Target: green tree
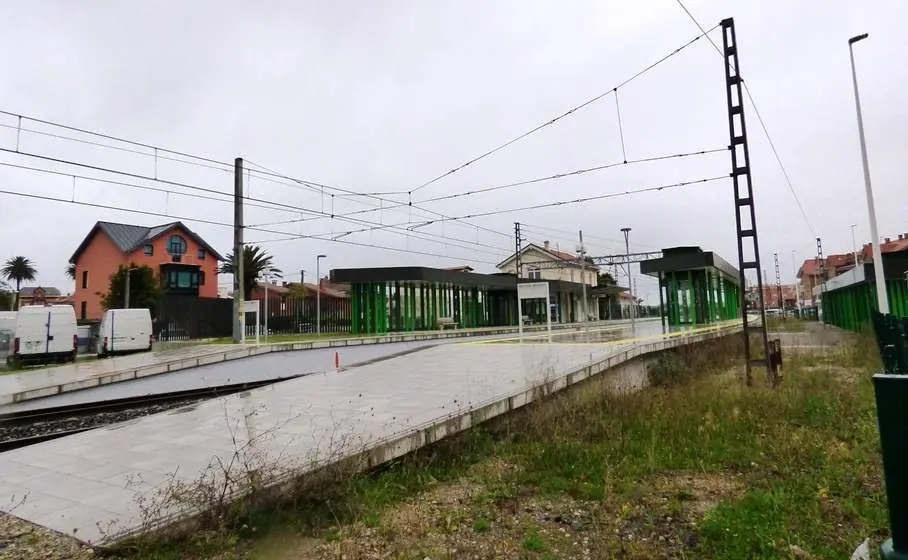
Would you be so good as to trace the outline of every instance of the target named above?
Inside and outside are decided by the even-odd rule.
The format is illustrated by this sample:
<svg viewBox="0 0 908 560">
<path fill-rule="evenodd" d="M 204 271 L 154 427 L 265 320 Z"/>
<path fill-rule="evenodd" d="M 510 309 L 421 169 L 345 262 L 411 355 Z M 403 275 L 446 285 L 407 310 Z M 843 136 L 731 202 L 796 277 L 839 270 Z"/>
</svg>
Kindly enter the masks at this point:
<svg viewBox="0 0 908 560">
<path fill-rule="evenodd" d="M 10 281 L 15 281 L 16 285 L 15 290 L 15 308 L 18 309 L 19 299 L 19 293 L 22 281 L 34 281 L 37 275 L 37 271 L 30 260 L 26 257 L 22 256 L 16 256 L 6 261 L 2 269 L 0 269 L 0 275 Z"/>
<path fill-rule="evenodd" d="M 117 272 L 110 276 L 109 290 L 102 298 L 102 305 L 105 310 L 123 308 L 125 304 L 127 274 L 131 275 L 129 279 L 130 308 L 148 308 L 151 312 L 152 317 L 156 317 L 156 311 L 163 294 L 163 290 L 160 283 L 156 277 L 152 268 L 145 266 L 130 265 L 130 266 L 119 265 Z"/>
<path fill-rule="evenodd" d="M 273 265 L 273 257 L 269 255 L 259 246 L 245 245 L 243 249 L 243 267 L 244 299 L 250 299 L 253 290 L 259 279 L 267 275 L 279 278 L 282 277 L 282 271 Z M 234 270 L 234 257 L 233 252 L 229 252 L 218 272 L 225 274 L 233 274 Z"/>
<path fill-rule="evenodd" d="M 600 272 L 598 276 L 598 286 L 615 286 L 616 282 L 612 275 L 607 272 Z"/>
<path fill-rule="evenodd" d="M 76 265 L 71 263 L 66 266 L 65 271 L 66 276 L 71 279 L 75 281 L 76 275 Z"/>
</svg>

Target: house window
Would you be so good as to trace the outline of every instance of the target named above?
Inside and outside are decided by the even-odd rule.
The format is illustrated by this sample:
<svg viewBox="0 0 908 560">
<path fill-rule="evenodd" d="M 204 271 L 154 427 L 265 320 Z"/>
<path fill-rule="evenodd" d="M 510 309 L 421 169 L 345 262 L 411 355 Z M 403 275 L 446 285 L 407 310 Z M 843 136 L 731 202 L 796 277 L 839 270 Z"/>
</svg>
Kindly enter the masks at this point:
<svg viewBox="0 0 908 560">
<path fill-rule="evenodd" d="M 168 245 L 168 252 L 170 255 L 177 256 L 185 254 L 186 250 L 186 242 L 180 235 L 174 235 L 170 237 Z"/>
<path fill-rule="evenodd" d="M 536 267 L 529 267 L 528 270 L 528 278 L 531 279 L 537 280 L 541 279 L 541 272 L 540 268 Z"/>
<path fill-rule="evenodd" d="M 80 316 L 83 321 L 87 318 L 87 303 L 86 301 L 82 301 L 80 305 Z"/>
<path fill-rule="evenodd" d="M 144 254 L 147 256 L 152 256 L 154 253 L 154 248 L 152 244 L 146 244 L 144 247 Z"/>
<path fill-rule="evenodd" d="M 200 248 L 197 252 L 197 258 L 200 260 L 205 260 L 206 256 L 206 253 L 205 249 Z"/>
<path fill-rule="evenodd" d="M 184 289 L 195 288 L 199 286 L 199 273 L 192 271 L 175 271 L 171 270 L 168 274 L 167 283 L 167 288 L 173 288 Z"/>
<path fill-rule="evenodd" d="M 83 271 L 82 274 L 82 289 L 87 289 L 88 287 L 88 271 Z"/>
</svg>

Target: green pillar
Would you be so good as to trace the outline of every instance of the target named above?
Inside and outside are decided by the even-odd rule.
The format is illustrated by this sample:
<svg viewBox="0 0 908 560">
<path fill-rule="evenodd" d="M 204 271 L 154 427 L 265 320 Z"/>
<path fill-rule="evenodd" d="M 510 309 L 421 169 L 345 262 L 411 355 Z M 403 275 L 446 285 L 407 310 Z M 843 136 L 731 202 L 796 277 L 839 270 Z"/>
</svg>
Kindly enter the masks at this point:
<svg viewBox="0 0 908 560">
<path fill-rule="evenodd" d="M 360 303 L 361 297 L 360 293 L 361 285 L 357 283 L 354 283 L 351 288 L 351 311 L 352 315 L 351 320 L 351 330 L 353 334 L 361 334 L 360 308 Z"/>
<path fill-rule="evenodd" d="M 670 324 L 677 327 L 680 323 L 680 310 L 677 277 L 675 271 L 670 272 L 670 284 L 669 303 Z"/>
</svg>

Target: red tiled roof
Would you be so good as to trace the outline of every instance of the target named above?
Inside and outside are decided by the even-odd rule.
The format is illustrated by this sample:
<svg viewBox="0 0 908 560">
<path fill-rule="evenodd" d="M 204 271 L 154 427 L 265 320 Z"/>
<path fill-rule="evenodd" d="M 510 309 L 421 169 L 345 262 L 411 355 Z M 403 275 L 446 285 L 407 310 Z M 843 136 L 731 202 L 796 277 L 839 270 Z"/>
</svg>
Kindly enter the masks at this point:
<svg viewBox="0 0 908 560">
<path fill-rule="evenodd" d="M 566 261 L 577 261 L 578 257 L 572 254 L 556 250 L 550 248 L 548 249 L 543 248 L 543 252 L 544 251 L 560 259 Z"/>
<path fill-rule="evenodd" d="M 816 258 L 812 258 L 804 261 L 799 271 L 798 277 L 805 276 L 815 276 L 820 274 L 820 260 Z"/>
<path fill-rule="evenodd" d="M 853 254 L 849 253 L 847 254 L 837 254 L 829 255 L 826 262 L 827 267 L 841 268 L 847 266 L 852 266 L 854 263 L 854 258 Z"/>
</svg>

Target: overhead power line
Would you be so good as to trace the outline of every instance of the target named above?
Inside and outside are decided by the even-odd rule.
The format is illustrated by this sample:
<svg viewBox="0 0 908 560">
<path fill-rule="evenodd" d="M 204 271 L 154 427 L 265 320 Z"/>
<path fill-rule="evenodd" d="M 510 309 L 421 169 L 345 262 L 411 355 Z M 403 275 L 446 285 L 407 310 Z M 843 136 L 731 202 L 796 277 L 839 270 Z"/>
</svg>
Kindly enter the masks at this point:
<svg viewBox="0 0 908 560">
<path fill-rule="evenodd" d="M 420 201 L 421 204 L 479 194 L 560 179 L 627 165 L 694 156 L 728 151 L 727 147 L 683 153 L 628 160 L 586 168 L 583 168 L 568 172 L 560 173 L 548 176 L 477 189 L 469 191 L 434 197 Z"/>
<path fill-rule="evenodd" d="M 80 128 L 73 126 L 29 116 L 4 110 L 0 110 L 0 114 L 11 116 L 16 118 L 20 121 L 25 120 L 43 124 L 81 133 L 95 136 L 146 148 L 149 149 L 198 160 L 227 167 L 232 169 L 234 164 L 217 160 L 210 158 L 192 154 L 123 138 L 111 135 Z"/>
<path fill-rule="evenodd" d="M 809 230 L 816 236 L 818 235 L 811 222 L 794 187 L 792 180 L 779 155 L 778 151 L 750 90 L 747 82 L 742 74 L 740 78 L 747 96 L 753 109 L 754 113 L 758 120 L 775 158 L 780 168 L 791 193 Z M 676 0 L 679 5 L 691 20 L 706 37 L 718 55 L 727 63 L 726 58 L 722 51 L 709 35 L 717 27 L 714 27 L 707 32 L 694 16 L 683 3 L 682 0 Z"/>
<path fill-rule="evenodd" d="M 420 204 L 445 200 L 474 195 L 565 178 L 621 166 L 702 155 L 720 152 L 728 151 L 727 147 L 683 153 L 671 154 L 611 163 L 520 181 L 487 187 L 477 188 L 464 192 L 438 196 L 419 201 Z M 268 223 L 257 224 L 264 227 L 289 224 L 314 220 L 311 218 L 301 218 L 277 221 Z M 374 210 L 358 210 L 343 214 L 343 216 L 350 216 L 373 211 Z M 399 203 L 395 206 L 388 206 L 382 209 L 391 210 L 402 207 L 408 207 L 409 203 Z"/>
<path fill-rule="evenodd" d="M 164 179 L 156 179 L 152 177 L 134 173 L 121 171 L 109 168 L 42 155 L 0 148 L 1 151 L 17 154 L 62 164 L 75 166 L 113 174 L 120 175 L 142 180 L 151 181 L 183 188 L 224 196 L 232 197 L 232 194 L 205 187 Z M 247 201 L 259 202 L 275 206 L 272 210 L 292 211 L 294 213 L 307 213 L 312 215 L 327 216 L 327 214 L 320 211 L 274 201 L 245 196 L 242 198 Z M 340 220 L 356 224 L 376 225 L 376 222 L 354 218 L 336 217 Z M 441 237 L 455 244 L 458 240 L 426 232 L 416 232 L 415 239 L 427 239 L 419 236 Z M 401 229 L 398 225 L 384 226 L 374 229 Z M 26 166 L 17 166 L 12 164 L 5 165 L 26 169 Z M 74 176 L 70 173 L 56 172 L 68 176 Z M 48 171 L 34 168 L 33 171 Z M 136 187 L 135 185 L 124 184 L 122 185 Z M 174 191 L 170 191 L 176 194 L 185 194 Z M 84 177 L 85 179 L 96 180 L 92 178 Z M 413 232 L 407 232 L 408 236 Z"/>
<path fill-rule="evenodd" d="M 76 179 L 137 189 L 176 195 L 199 199 L 233 204 L 233 199 L 221 198 L 188 192 L 183 192 L 144 185 L 140 185 L 107 179 L 104 179 L 61 171 L 57 171 L 22 165 L 4 162 L 0 162 L 0 166 L 48 174 Z M 254 207 L 269 210 L 273 210 L 298 214 L 298 211 L 291 210 L 269 206 L 252 202 L 245 202 L 246 206 Z M 226 196 L 228 193 L 222 193 Z"/>
<path fill-rule="evenodd" d="M 120 207 L 109 205 L 47 196 L 30 193 L 25 193 L 0 189 L 0 194 L 45 201 L 55 202 L 143 215 L 162 217 L 183 221 L 200 223 L 233 229 L 233 224 L 200 218 L 185 216 L 181 216 L 131 208 Z M 358 246 L 390 251 L 442 258 L 457 261 L 495 265 L 495 262 L 446 254 L 433 253 L 367 243 L 354 242 L 342 239 L 320 238 L 320 240 L 335 243 Z"/>
<path fill-rule="evenodd" d="M 214 165 L 206 163 L 173 157 L 154 152 L 150 152 L 102 143 L 70 136 L 58 134 L 7 124 L 0 123 L 0 127 L 62 140 L 66 140 L 88 145 L 105 148 L 162 160 L 170 161 L 232 173 L 234 169 L 224 167 L 225 164 Z M 163 150 L 166 154 L 171 152 Z"/>
<path fill-rule="evenodd" d="M 354 191 L 340 187 L 326 185 L 311 181 L 296 178 L 270 170 L 258 164 L 253 164 L 267 171 L 252 170 L 253 173 L 274 177 L 281 178 L 312 187 L 320 187 L 331 189 L 350 194 L 359 194 Z M 422 208 L 410 202 L 405 204 L 399 201 L 374 195 L 363 195 L 364 197 L 392 203 L 392 207 L 397 208 L 397 207 L 406 206 L 437 216 L 444 219 L 450 219 L 444 214 L 430 209 Z M 499 231 L 483 226 L 477 224 L 467 223 L 467 225 L 479 228 L 484 231 L 511 239 L 511 234 Z M 375 207 L 371 210 L 354 212 L 345 214 L 349 216 L 358 213 L 364 213 L 384 209 L 380 207 Z M 331 218 L 335 218 L 340 216 L 331 214 Z"/>
<path fill-rule="evenodd" d="M 716 28 L 718 25 L 712 29 L 703 33 L 677 48 L 617 85 L 593 97 L 557 116 L 475 157 L 470 160 L 409 190 L 411 195 L 416 192 L 431 185 L 440 180 L 454 174 L 471 165 L 506 148 L 535 133 L 546 128 L 584 108 L 615 92 L 670 58 L 679 53 Z"/>
<path fill-rule="evenodd" d="M 513 208 L 495 210 L 448 218 L 448 220 L 458 220 L 517 212 L 522 211 L 575 204 L 647 192 L 652 192 L 683 187 L 696 184 L 708 183 L 728 178 L 728 174 L 717 176 L 669 184 L 646 187 L 569 200 L 565 200 Z M 286 240 L 315 237 L 315 235 L 298 235 L 264 228 L 260 226 L 246 226 L 246 229 L 289 236 Z M 346 232 L 347 235 L 392 227 L 406 225 L 406 223 L 393 225 L 382 225 Z M 427 221 L 412 227 L 420 227 L 430 225 L 439 221 Z M 268 239 L 261 242 L 268 242 Z"/>
</svg>

